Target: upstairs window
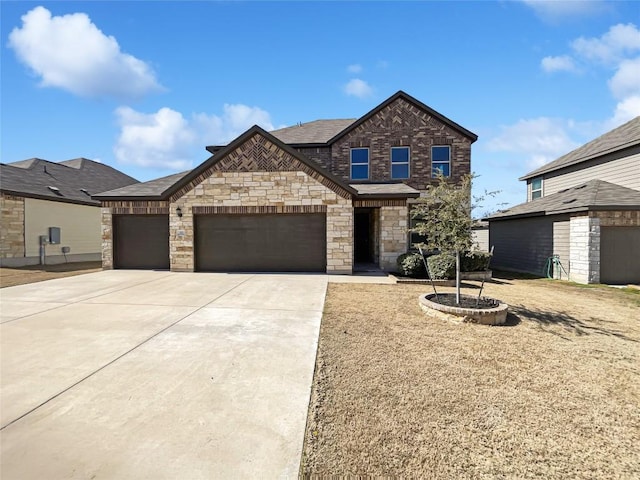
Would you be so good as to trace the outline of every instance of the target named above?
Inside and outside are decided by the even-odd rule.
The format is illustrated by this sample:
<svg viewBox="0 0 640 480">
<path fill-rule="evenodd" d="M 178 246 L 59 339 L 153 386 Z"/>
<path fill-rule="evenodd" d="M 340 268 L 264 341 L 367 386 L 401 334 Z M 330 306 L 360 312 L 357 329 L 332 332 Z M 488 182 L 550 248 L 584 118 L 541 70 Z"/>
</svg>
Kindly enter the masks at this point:
<svg viewBox="0 0 640 480">
<path fill-rule="evenodd" d="M 450 146 L 433 146 L 431 150 L 432 156 L 432 177 L 436 177 L 439 170 L 443 176 L 448 177 L 451 175 L 450 168 Z"/>
<path fill-rule="evenodd" d="M 539 178 L 534 178 L 531 182 L 531 200 L 533 200 L 542 197 L 542 177 L 537 177 Z"/>
<path fill-rule="evenodd" d="M 409 147 L 391 147 L 391 179 L 409 179 L 409 167 L 410 151 Z"/>
<path fill-rule="evenodd" d="M 351 148 L 351 180 L 367 180 L 369 177 L 369 148 Z"/>
</svg>

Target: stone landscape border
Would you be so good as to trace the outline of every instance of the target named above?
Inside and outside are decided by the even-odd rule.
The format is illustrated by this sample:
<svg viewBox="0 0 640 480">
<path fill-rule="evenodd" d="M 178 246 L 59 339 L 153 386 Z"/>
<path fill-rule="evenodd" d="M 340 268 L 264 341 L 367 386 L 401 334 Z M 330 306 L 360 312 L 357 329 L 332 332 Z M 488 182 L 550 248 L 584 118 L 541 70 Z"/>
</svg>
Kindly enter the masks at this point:
<svg viewBox="0 0 640 480">
<path fill-rule="evenodd" d="M 457 317 L 461 317 L 462 322 L 476 323 L 486 325 L 503 325 L 506 321 L 508 310 L 508 304 L 486 297 L 481 297 L 481 300 L 489 300 L 498 302 L 498 307 L 473 309 L 444 305 L 430 300 L 436 298 L 436 294 L 424 294 L 419 297 L 419 304 L 425 313 L 431 315 L 435 312 L 453 315 Z M 454 295 L 452 294 L 439 294 L 442 295 Z M 435 316 L 441 317 L 441 315 L 436 315 Z"/>
</svg>

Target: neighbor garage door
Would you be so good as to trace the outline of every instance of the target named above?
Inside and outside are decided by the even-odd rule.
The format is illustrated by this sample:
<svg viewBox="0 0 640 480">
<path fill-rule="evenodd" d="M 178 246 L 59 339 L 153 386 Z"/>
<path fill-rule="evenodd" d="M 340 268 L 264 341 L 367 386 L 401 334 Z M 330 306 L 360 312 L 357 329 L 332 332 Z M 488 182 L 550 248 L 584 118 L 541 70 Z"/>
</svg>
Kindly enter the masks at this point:
<svg viewBox="0 0 640 480">
<path fill-rule="evenodd" d="M 640 283 L 640 227 L 601 227 L 600 248 L 600 282 L 608 284 L 621 284 Z"/>
<path fill-rule="evenodd" d="M 169 226 L 168 215 L 115 215 L 113 221 L 114 268 L 149 269 L 169 269 Z"/>
<path fill-rule="evenodd" d="M 202 271 L 291 271 L 322 272 L 326 271 L 326 213 L 316 214 L 196 215 L 195 220 L 195 247 L 196 269 Z"/>
</svg>

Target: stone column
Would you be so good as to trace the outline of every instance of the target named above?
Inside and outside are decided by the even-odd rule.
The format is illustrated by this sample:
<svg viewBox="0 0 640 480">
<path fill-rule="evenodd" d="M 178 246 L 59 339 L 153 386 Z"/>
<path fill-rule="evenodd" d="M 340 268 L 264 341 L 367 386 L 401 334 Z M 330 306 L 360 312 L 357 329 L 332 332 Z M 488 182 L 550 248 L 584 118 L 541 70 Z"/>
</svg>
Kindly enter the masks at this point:
<svg viewBox="0 0 640 480">
<path fill-rule="evenodd" d="M 599 283 L 600 271 L 600 222 L 598 218 L 586 216 L 578 216 L 570 218 L 570 280 L 580 283 L 588 284 L 591 283 Z"/>
<path fill-rule="evenodd" d="M 171 271 L 185 271 L 190 272 L 194 271 L 194 221 L 192 211 L 192 205 L 188 202 L 179 202 L 169 204 L 169 225 L 170 267 Z M 176 210 L 179 205 L 182 212 L 182 217 L 178 217 Z"/>
<path fill-rule="evenodd" d="M 407 251 L 408 206 L 404 206 L 392 206 L 380 207 L 380 268 L 386 271 L 392 271 L 396 270 L 396 258 Z"/>
<path fill-rule="evenodd" d="M 102 207 L 101 210 L 102 222 L 101 220 L 102 242 L 102 268 L 105 269 L 113 269 L 113 232 L 112 221 L 113 217 L 111 208 Z"/>
</svg>

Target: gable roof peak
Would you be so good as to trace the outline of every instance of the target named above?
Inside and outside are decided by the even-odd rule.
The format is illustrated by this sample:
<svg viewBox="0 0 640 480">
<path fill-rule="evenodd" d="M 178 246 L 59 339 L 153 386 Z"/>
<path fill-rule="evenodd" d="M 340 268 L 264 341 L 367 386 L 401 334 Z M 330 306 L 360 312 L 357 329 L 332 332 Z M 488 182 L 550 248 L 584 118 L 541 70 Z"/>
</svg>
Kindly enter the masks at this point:
<svg viewBox="0 0 640 480">
<path fill-rule="evenodd" d="M 399 90 L 380 104 L 361 117 L 346 128 L 337 134 L 326 143 L 332 144 L 371 118 L 379 112 L 390 105 L 398 99 L 402 99 L 422 110 L 426 112 L 431 116 L 436 118 L 464 136 L 470 139 L 472 144 L 478 139 L 477 135 L 458 124 L 410 95 L 403 91 Z"/>
</svg>

